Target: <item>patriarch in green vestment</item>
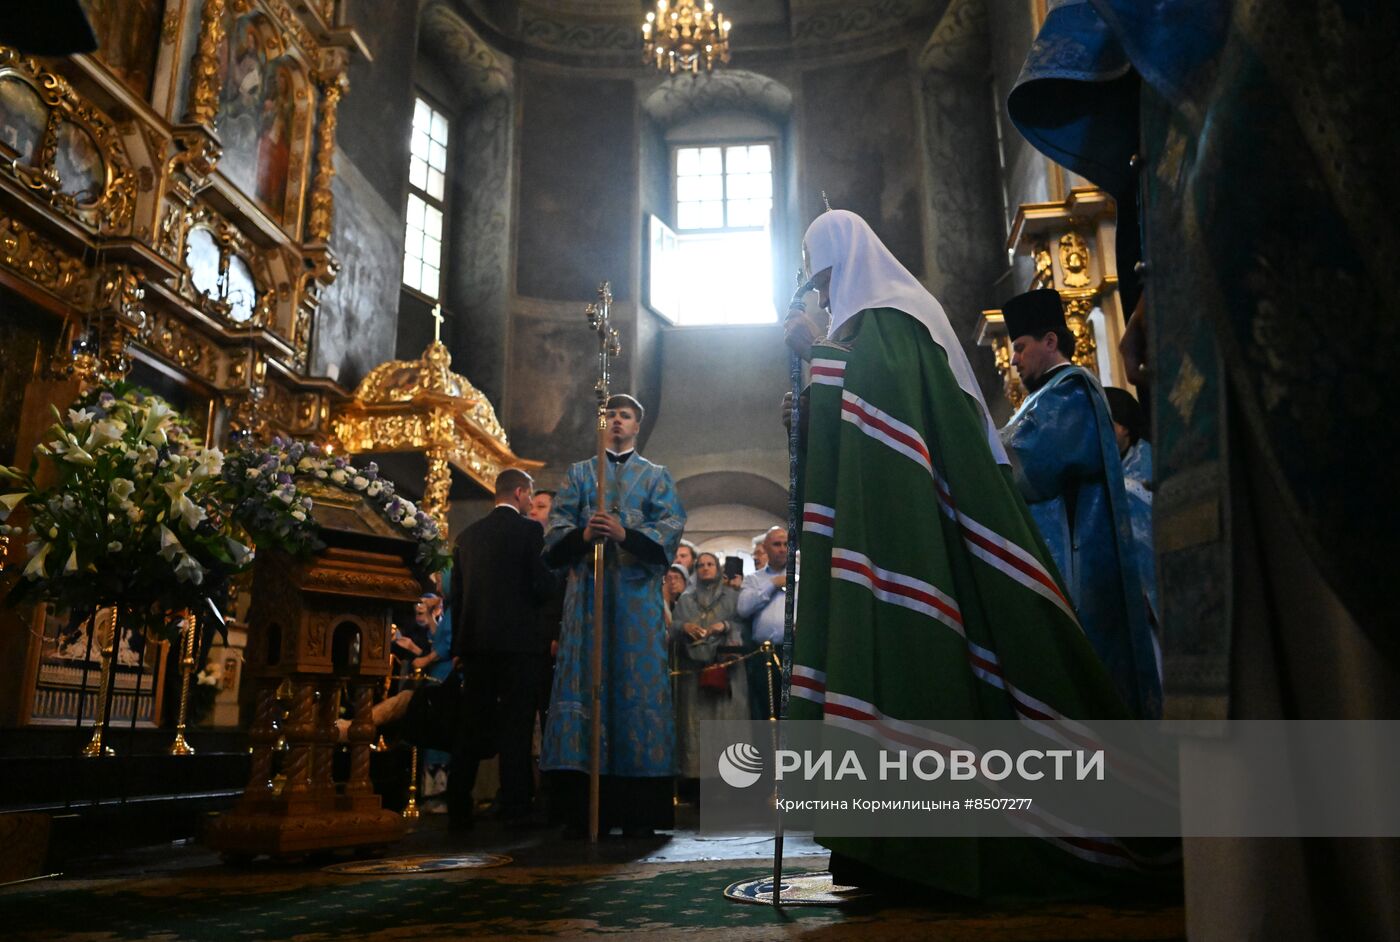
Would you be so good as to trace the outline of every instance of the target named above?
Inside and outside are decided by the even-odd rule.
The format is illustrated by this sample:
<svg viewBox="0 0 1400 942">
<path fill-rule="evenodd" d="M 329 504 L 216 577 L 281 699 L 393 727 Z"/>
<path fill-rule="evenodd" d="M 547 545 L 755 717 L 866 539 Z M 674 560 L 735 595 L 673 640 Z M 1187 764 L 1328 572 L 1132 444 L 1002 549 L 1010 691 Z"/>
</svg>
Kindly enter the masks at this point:
<svg viewBox="0 0 1400 942">
<path fill-rule="evenodd" d="M 789 321 L 788 342 L 811 359 L 802 486 L 802 580 L 791 681 L 790 717 L 880 739 L 898 725 L 936 720 L 1129 719 L 1130 713 L 1086 637 L 1051 557 L 1013 480 L 1008 458 L 965 356 L 941 307 L 855 214 L 837 210 L 820 215 L 804 236 L 809 268 L 833 319 L 826 339 L 807 347 L 800 317 Z M 1138 880 L 1142 869 L 1156 864 L 1107 834 L 1070 836 L 1030 819 L 1022 830 L 1029 838 L 823 837 L 836 881 L 870 886 L 915 883 L 970 897 L 996 899 L 1071 897 Z"/>
</svg>

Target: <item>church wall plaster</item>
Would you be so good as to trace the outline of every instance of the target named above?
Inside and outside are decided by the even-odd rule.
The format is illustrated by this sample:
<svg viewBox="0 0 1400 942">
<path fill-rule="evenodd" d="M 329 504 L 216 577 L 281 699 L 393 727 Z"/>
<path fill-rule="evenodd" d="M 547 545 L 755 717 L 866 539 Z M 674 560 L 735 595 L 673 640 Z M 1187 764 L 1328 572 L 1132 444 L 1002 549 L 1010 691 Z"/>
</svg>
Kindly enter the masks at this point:
<svg viewBox="0 0 1400 942">
<path fill-rule="evenodd" d="M 927 285 L 940 301 L 963 345 L 991 408 L 1008 411 L 993 361 L 975 342 L 981 310 L 1000 303 L 1004 290 L 993 285 L 1007 268 L 997 172 L 994 104 L 987 69 L 989 54 L 988 18 L 984 0 L 954 0 L 919 60 L 923 111 Z"/>
<path fill-rule="evenodd" d="M 852 210 L 865 218 L 891 251 L 918 278 L 925 270 L 922 228 L 922 175 L 917 147 L 911 146 L 917 125 L 916 108 L 907 51 L 902 50 L 872 59 L 806 71 L 802 78 L 803 106 L 802 152 L 805 188 L 799 210 L 808 221 L 822 210 L 820 191 L 826 190 L 833 207 Z"/>
</svg>

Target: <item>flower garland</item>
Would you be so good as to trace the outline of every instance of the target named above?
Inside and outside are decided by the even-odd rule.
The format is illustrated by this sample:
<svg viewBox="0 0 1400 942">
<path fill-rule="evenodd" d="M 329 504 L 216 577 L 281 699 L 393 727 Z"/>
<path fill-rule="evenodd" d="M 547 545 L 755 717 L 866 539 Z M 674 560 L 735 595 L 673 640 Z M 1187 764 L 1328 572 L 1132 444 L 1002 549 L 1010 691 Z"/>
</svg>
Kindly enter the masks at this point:
<svg viewBox="0 0 1400 942">
<path fill-rule="evenodd" d="M 245 477 L 274 494 L 293 485 L 298 478 L 310 478 L 360 496 L 398 530 L 418 544 L 416 563 L 424 572 L 433 573 L 444 569 L 451 555 L 435 519 L 410 500 L 397 494 L 393 482 L 381 476 L 377 464 L 373 461 L 358 469 L 344 457 L 331 457 L 315 444 L 285 439 L 279 436 L 274 439 L 270 448 L 239 464 Z"/>
</svg>

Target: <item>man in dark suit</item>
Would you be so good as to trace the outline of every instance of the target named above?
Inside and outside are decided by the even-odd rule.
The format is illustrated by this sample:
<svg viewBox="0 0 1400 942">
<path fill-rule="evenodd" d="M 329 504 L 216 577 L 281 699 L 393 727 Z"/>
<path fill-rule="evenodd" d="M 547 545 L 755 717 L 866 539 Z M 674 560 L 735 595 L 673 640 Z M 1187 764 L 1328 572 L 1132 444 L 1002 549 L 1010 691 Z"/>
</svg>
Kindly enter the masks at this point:
<svg viewBox="0 0 1400 942">
<path fill-rule="evenodd" d="M 550 669 L 550 637 L 541 628 L 539 607 L 549 596 L 554 581 L 542 560 L 543 528 L 524 514 L 530 509 L 534 481 L 517 468 L 500 472 L 495 483 L 495 507 L 487 516 L 463 530 L 455 543 L 452 587 L 453 655 L 463 674 L 462 712 L 448 785 L 448 810 L 453 827 L 469 826 L 472 816 L 472 794 L 479 761 L 499 753 L 501 786 L 497 809 L 503 819 L 520 819 L 530 813 L 534 787 L 531 751 L 533 722 L 542 678 Z"/>
</svg>

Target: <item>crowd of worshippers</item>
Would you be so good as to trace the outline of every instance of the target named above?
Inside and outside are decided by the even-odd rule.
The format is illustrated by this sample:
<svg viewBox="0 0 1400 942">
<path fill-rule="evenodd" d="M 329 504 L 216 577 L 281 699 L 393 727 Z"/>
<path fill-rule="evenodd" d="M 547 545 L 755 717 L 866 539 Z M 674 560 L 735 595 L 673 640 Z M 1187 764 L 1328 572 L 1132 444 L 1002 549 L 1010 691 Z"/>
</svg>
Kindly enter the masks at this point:
<svg viewBox="0 0 1400 942">
<path fill-rule="evenodd" d="M 787 530 L 777 526 L 752 538 L 748 554 L 701 551 L 683 538 L 660 584 L 675 730 L 676 793 L 685 802 L 698 803 L 700 721 L 709 720 L 767 720 L 777 714 L 781 687 L 779 652 L 784 629 L 787 549 Z M 535 674 L 534 697 L 497 695 L 494 704 L 479 710 L 460 719 L 477 727 L 484 722 L 500 723 L 493 743 L 502 762 L 500 789 L 494 798 L 477 797 L 472 805 L 489 808 L 501 819 L 526 824 L 549 824 L 542 801 L 518 797 L 527 780 L 526 794 L 541 795 L 538 767 L 542 734 L 547 719 L 554 660 L 557 656 L 564 584 L 558 581 L 543 606 L 544 630 L 535 632 L 537 641 L 548 641 L 548 663 L 533 671 L 517 657 L 510 666 L 517 673 Z M 438 576 L 432 592 L 425 593 L 414 606 L 412 625 L 394 627 L 391 642 L 394 668 L 383 698 L 372 709 L 376 727 L 401 730 L 416 692 L 431 690 L 463 666 L 453 656 L 453 622 Z M 447 791 L 453 756 L 450 751 L 426 748 L 423 759 L 422 808 L 429 813 L 448 812 Z M 522 516 L 546 527 L 556 491 L 533 490 Z M 484 751 L 477 750 L 479 758 L 465 758 L 463 776 L 473 778 Z M 523 493 L 496 505 L 520 509 L 526 503 Z M 528 714 L 528 723 L 514 722 L 511 713 Z"/>
</svg>

